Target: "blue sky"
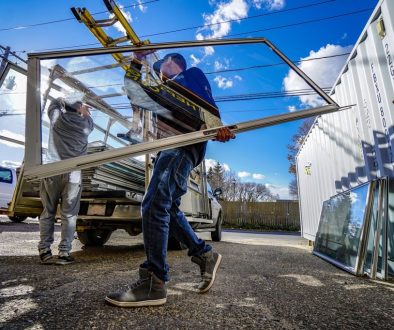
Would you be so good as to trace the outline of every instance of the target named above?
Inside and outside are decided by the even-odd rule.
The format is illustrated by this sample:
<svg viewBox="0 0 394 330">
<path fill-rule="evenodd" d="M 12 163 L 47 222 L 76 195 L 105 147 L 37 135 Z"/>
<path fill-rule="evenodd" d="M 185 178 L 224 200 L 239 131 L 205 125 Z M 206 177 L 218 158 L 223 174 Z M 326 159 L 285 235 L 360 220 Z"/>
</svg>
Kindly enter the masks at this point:
<svg viewBox="0 0 394 330">
<path fill-rule="evenodd" d="M 143 39 L 148 39 L 152 42 L 164 42 L 233 37 L 266 37 L 294 61 L 314 57 L 331 56 L 350 52 L 378 1 L 374 0 L 229 0 L 220 1 L 210 0 L 187 1 L 181 0 L 127 0 L 118 0 L 136 33 Z M 0 45 L 9 46 L 23 58 L 27 52 L 76 47 L 96 47 L 96 40 L 84 25 L 78 23 L 71 14 L 70 7 L 87 7 L 91 13 L 106 11 L 103 1 L 49 0 L 23 0 L 3 1 L 0 16 Z M 246 94 L 291 91 L 306 88 L 285 65 L 273 65 L 282 61 L 262 45 L 208 47 L 179 50 L 187 59 L 189 66 L 196 65 L 207 73 L 215 98 Z M 293 177 L 288 173 L 287 145 L 301 122 L 294 122 L 240 134 L 235 140 L 225 144 L 210 142 L 206 159 L 218 161 L 235 173 L 243 181 L 254 181 L 268 185 L 274 194 L 278 194 L 283 198 L 288 198 L 288 184 Z M 229 124 L 298 110 L 322 104 L 316 96 L 264 98 L 252 100 L 218 102 L 224 124 Z M 304 61 L 300 67 L 322 87 L 331 87 L 346 59 L 345 55 L 324 60 Z M 0 120 L 0 130 L 9 123 L 10 117 L 2 116 Z M 0 149 L 0 161 L 15 160 Z M 65 21 L 35 26 L 28 26 L 63 19 Z M 117 29 L 108 28 L 108 34 L 118 35 Z M 244 68 L 261 65 L 272 65 L 246 70 Z M 103 13 L 94 17 L 103 19 L 109 16 Z M 229 69 L 244 69 L 230 72 L 216 72 Z M 211 25 L 228 20 L 233 22 Z M 142 5 L 133 7 L 127 7 L 138 3 Z M 182 31 L 162 33 L 175 30 Z"/>
</svg>

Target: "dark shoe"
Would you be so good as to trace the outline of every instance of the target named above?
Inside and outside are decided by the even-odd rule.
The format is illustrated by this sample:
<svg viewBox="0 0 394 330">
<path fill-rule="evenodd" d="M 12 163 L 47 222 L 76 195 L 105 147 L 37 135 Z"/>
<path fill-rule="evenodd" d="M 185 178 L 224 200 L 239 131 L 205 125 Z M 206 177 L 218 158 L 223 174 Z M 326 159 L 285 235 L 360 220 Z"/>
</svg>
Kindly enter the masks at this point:
<svg viewBox="0 0 394 330">
<path fill-rule="evenodd" d="M 140 279 L 129 287 L 128 291 L 117 293 L 112 293 L 106 296 L 105 300 L 112 305 L 120 307 L 131 307 L 154 306 L 161 305 L 166 303 L 166 289 L 165 282 L 161 280 L 153 273 L 144 268 L 140 268 L 139 273 Z"/>
<path fill-rule="evenodd" d="M 40 251 L 39 254 L 40 260 L 42 264 L 46 264 L 51 263 L 52 255 L 51 250 L 42 250 L 44 251 Z"/>
<path fill-rule="evenodd" d="M 56 262 L 57 265 L 65 265 L 70 264 L 75 262 L 75 259 L 69 254 L 60 254 Z"/>
<path fill-rule="evenodd" d="M 190 259 L 200 267 L 201 275 L 201 281 L 198 287 L 199 293 L 205 293 L 210 289 L 214 282 L 216 273 L 221 261 L 222 257 L 221 255 L 211 250 L 201 256 L 194 256 Z"/>
</svg>

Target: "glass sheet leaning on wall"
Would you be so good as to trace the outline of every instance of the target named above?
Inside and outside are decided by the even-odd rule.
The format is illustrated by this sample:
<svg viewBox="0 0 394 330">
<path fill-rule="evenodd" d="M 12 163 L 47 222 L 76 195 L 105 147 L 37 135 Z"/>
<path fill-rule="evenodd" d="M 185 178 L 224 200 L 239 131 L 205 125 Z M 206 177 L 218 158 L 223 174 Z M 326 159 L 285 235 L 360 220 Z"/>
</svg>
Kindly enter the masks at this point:
<svg viewBox="0 0 394 330">
<path fill-rule="evenodd" d="M 340 268 L 358 276 L 365 275 L 372 278 L 386 280 L 394 276 L 394 181 L 387 178 L 382 178 L 364 184 L 334 196 L 324 202 L 317 234 L 314 246 L 313 254 L 318 256 Z"/>
<path fill-rule="evenodd" d="M 324 202 L 319 227 L 316 238 L 314 248 L 314 254 L 354 274 L 355 274 L 358 266 L 359 258 L 359 248 L 365 221 L 365 211 L 368 204 L 368 197 L 374 185 L 370 183 L 366 183 L 356 188 L 337 195 Z"/>
</svg>

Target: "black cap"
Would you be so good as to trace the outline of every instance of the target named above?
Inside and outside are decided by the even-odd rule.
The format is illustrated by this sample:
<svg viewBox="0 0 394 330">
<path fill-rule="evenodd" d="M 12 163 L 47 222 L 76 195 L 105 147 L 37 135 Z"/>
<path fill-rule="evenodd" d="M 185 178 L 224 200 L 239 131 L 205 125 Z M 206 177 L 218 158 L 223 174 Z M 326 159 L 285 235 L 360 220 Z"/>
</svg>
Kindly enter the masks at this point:
<svg viewBox="0 0 394 330">
<path fill-rule="evenodd" d="M 183 71 L 187 68 L 187 64 L 185 59 L 181 54 L 177 53 L 172 53 L 165 55 L 164 58 L 158 61 L 153 64 L 153 68 L 158 75 L 160 72 L 160 68 L 163 62 L 165 62 L 167 59 L 171 57 L 171 58 L 182 70 Z"/>
</svg>

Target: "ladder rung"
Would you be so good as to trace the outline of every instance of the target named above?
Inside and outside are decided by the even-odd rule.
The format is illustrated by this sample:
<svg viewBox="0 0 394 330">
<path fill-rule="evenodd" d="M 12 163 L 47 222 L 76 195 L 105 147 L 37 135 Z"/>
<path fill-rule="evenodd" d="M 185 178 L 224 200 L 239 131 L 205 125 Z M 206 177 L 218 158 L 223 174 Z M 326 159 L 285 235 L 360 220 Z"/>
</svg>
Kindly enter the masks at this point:
<svg viewBox="0 0 394 330">
<path fill-rule="evenodd" d="M 130 41 L 128 37 L 126 36 L 125 36 L 115 39 L 111 39 L 113 40 L 106 45 L 109 46 L 115 46 L 119 44 L 120 43 L 121 43 L 125 42 Z"/>
<path fill-rule="evenodd" d="M 95 20 L 96 27 L 97 26 L 102 27 L 106 27 L 111 26 L 119 21 L 118 20 L 115 16 L 113 17 L 108 19 L 100 20 Z"/>
</svg>

